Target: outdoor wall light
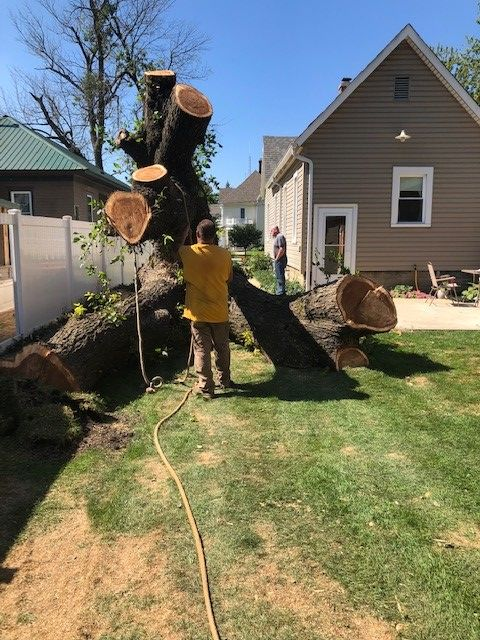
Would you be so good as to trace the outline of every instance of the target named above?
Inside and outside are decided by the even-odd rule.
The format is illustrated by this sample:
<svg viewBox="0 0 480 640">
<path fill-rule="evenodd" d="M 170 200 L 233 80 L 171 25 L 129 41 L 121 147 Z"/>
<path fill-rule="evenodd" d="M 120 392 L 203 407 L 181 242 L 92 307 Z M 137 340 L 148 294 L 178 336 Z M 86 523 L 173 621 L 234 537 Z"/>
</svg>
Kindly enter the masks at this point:
<svg viewBox="0 0 480 640">
<path fill-rule="evenodd" d="M 407 141 L 407 140 L 411 138 L 411 136 L 406 133 L 404 129 L 402 129 L 400 134 L 396 136 L 395 135 L 395 139 L 403 143 Z"/>
</svg>

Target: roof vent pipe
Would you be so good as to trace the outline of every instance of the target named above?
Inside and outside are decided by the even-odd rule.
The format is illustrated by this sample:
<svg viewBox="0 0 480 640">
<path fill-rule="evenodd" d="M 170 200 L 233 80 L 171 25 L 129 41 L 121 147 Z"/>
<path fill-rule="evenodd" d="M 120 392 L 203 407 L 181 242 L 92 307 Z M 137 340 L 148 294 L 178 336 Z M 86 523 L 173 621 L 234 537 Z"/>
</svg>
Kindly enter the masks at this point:
<svg viewBox="0 0 480 640">
<path fill-rule="evenodd" d="M 262 159 L 259 159 L 258 162 L 258 173 L 261 174 L 262 172 Z"/>
<path fill-rule="evenodd" d="M 339 92 L 342 93 L 347 87 L 350 83 L 352 79 L 353 78 L 347 77 L 343 77 L 338 87 Z"/>
</svg>

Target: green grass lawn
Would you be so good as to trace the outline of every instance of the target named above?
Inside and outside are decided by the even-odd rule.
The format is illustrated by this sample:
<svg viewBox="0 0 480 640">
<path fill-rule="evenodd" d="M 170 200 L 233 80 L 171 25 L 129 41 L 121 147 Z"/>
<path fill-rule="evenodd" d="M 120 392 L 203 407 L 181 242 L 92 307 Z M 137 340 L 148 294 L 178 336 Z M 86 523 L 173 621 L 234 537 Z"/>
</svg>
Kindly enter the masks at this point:
<svg viewBox="0 0 480 640">
<path fill-rule="evenodd" d="M 480 636 L 480 474 L 480 334 L 476 332 L 417 332 L 369 338 L 365 346 L 372 368 L 341 372 L 276 370 L 259 355 L 233 349 L 234 376 L 244 390 L 225 393 L 209 403 L 195 398 L 160 432 L 163 446 L 182 477 L 205 542 L 214 606 L 222 638 L 240 640 L 378 640 L 397 637 L 412 640 L 477 640 Z M 110 623 L 94 637 L 102 640 L 207 639 L 194 549 L 174 485 L 156 465 L 150 435 L 155 422 L 180 399 L 184 389 L 169 383 L 154 396 L 136 396 L 141 387 L 136 370 L 102 392 L 136 430 L 134 440 L 121 455 L 90 450 L 65 463 L 45 498 L 38 504 L 20 538 L 26 540 L 59 523 L 74 503 L 84 505 L 94 531 L 110 544 L 127 536 L 133 546 L 151 534 L 165 562 L 167 581 L 177 596 L 160 603 L 158 585 L 133 604 L 134 587 L 97 596 L 97 613 Z M 170 635 L 154 632 L 142 616 L 146 606 L 154 615 L 167 604 L 174 612 Z"/>
</svg>

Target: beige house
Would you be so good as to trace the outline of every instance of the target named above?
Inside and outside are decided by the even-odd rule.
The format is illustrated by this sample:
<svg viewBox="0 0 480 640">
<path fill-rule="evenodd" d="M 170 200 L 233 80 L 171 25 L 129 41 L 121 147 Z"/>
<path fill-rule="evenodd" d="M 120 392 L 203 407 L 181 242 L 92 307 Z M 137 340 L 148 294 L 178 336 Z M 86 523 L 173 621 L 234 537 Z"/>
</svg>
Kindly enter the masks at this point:
<svg viewBox="0 0 480 640">
<path fill-rule="evenodd" d="M 430 260 L 438 270 L 451 272 L 480 267 L 480 107 L 448 71 L 412 27 L 408 24 L 354 80 L 343 78 L 338 96 L 290 145 L 265 183 L 265 213 L 267 229 L 277 224 L 285 234 L 288 245 L 289 275 L 306 283 L 307 288 L 325 282 L 325 272 L 336 271 L 340 262 L 353 272 L 359 271 L 388 286 L 401 283 L 413 283 L 414 268 L 418 268 L 421 284 L 427 284 L 426 263 Z"/>
</svg>

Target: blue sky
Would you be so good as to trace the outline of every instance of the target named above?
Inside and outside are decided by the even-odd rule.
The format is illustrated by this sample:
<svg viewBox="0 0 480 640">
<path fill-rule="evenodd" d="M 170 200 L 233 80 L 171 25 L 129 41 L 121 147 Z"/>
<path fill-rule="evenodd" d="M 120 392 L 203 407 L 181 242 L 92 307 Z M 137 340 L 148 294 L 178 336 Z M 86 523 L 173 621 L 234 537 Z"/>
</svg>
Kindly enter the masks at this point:
<svg viewBox="0 0 480 640">
<path fill-rule="evenodd" d="M 215 159 L 213 171 L 223 186 L 227 180 L 235 187 L 256 167 L 261 156 L 263 135 L 298 135 L 336 95 L 341 76 L 354 76 L 366 66 L 406 23 L 410 22 L 429 45 L 438 43 L 463 46 L 466 34 L 479 35 L 480 28 L 474 23 L 477 13 L 476 0 L 376 0 L 296 0 L 214 0 L 177 0 L 171 15 L 191 22 L 211 37 L 210 47 L 205 56 L 206 63 L 210 70 L 208 77 L 194 84 L 210 97 L 214 110 L 213 120 L 223 147 Z M 0 86 L 8 92 L 10 88 L 9 66 L 32 65 L 10 27 L 4 24 L 0 62 Z"/>
</svg>

